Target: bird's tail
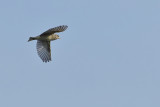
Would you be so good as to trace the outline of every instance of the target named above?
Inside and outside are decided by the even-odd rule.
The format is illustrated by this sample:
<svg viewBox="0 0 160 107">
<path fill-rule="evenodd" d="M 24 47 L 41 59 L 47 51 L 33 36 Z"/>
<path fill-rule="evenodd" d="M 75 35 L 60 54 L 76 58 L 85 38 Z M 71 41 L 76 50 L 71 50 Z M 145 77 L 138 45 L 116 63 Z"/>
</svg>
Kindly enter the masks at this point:
<svg viewBox="0 0 160 107">
<path fill-rule="evenodd" d="M 36 40 L 36 38 L 34 37 L 30 37 L 28 41 L 28 42 L 34 40 Z"/>
</svg>

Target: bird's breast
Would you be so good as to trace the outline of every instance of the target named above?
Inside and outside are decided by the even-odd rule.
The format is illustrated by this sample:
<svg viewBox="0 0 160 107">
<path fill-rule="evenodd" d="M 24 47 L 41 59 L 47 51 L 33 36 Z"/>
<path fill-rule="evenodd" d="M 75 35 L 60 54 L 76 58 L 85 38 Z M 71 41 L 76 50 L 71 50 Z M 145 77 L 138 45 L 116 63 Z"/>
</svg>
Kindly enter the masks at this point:
<svg viewBox="0 0 160 107">
<path fill-rule="evenodd" d="M 56 39 L 55 35 L 51 35 L 47 37 L 47 40 L 52 41 L 52 40 L 56 40 Z"/>
</svg>

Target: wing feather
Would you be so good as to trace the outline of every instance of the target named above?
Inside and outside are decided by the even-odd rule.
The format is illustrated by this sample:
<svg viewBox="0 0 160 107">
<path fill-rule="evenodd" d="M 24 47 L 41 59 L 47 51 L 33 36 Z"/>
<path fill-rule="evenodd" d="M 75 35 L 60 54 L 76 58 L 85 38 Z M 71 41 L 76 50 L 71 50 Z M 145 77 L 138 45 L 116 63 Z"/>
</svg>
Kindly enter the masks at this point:
<svg viewBox="0 0 160 107">
<path fill-rule="evenodd" d="M 50 42 L 47 41 L 43 41 L 37 40 L 37 52 L 39 56 L 42 60 L 43 62 L 47 62 L 51 61 L 51 55 Z"/>
<path fill-rule="evenodd" d="M 60 25 L 62 26 L 58 26 L 50 29 L 42 33 L 40 36 L 48 36 L 57 32 L 61 32 L 65 31 L 68 27 L 67 25 Z"/>
</svg>

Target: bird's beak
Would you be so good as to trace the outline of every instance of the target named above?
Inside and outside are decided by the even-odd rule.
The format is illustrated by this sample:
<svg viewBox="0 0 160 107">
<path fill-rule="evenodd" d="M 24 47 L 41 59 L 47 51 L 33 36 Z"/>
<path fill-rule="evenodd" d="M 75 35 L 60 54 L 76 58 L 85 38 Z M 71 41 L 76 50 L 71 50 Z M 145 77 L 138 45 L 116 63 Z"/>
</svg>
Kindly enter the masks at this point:
<svg viewBox="0 0 160 107">
<path fill-rule="evenodd" d="M 60 37 L 57 38 L 60 39 Z"/>
</svg>

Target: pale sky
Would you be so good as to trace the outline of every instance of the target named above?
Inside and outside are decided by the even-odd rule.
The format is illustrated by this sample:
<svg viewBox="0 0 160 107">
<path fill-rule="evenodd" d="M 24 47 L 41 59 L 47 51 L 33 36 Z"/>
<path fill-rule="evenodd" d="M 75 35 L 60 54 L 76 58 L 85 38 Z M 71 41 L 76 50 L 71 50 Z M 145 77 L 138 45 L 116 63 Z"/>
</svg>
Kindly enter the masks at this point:
<svg viewBox="0 0 160 107">
<path fill-rule="evenodd" d="M 0 0 L 0 26 L 1 32 L 0 47 L 1 51 L 0 62 L 0 107 L 160 107 L 160 23 L 160 0 L 42 0 Z M 68 25 L 68 28 L 65 32 L 59 33 L 61 39 L 51 42 L 52 61 L 44 64 L 38 56 L 36 50 L 36 41 L 27 42 L 30 36 L 36 36 L 53 27 L 59 26 L 60 25 Z"/>
</svg>

